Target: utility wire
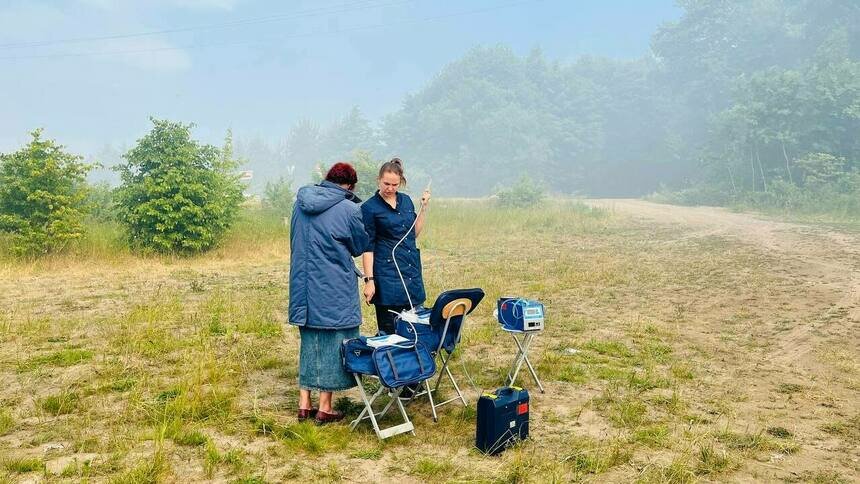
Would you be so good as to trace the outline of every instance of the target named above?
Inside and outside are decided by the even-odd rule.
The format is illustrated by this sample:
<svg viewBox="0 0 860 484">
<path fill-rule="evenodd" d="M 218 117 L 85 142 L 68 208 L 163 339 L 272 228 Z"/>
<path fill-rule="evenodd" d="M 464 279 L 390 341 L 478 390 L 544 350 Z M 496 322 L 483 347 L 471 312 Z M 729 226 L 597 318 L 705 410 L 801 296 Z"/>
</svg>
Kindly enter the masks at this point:
<svg viewBox="0 0 860 484">
<path fill-rule="evenodd" d="M 10 56 L 0 57 L 0 60 L 19 60 L 53 58 L 65 58 L 146 53 L 215 47 L 246 45 L 263 44 L 274 41 L 280 41 L 292 39 L 339 34 L 365 30 L 370 30 L 395 26 L 413 24 L 431 21 L 436 21 L 463 16 L 478 14 L 539 2 L 545 0 L 523 0 L 525 1 L 512 2 L 490 7 L 414 19 L 409 19 L 393 22 L 353 27 L 320 32 L 312 32 L 301 34 L 295 34 L 273 38 L 242 41 L 193 44 L 181 46 L 96 52 L 91 52 L 18 56 Z"/>
<path fill-rule="evenodd" d="M 242 19 L 229 22 L 192 27 L 186 27 L 134 33 L 60 39 L 21 42 L 0 44 L 0 50 L 50 46 L 59 44 L 80 43 L 108 40 L 113 40 L 162 35 L 176 33 L 222 29 L 289 20 L 370 9 L 414 2 L 416 0 L 404 0 L 384 2 L 377 2 L 366 0 L 362 0 L 333 6 L 311 9 L 292 13 Z"/>
</svg>

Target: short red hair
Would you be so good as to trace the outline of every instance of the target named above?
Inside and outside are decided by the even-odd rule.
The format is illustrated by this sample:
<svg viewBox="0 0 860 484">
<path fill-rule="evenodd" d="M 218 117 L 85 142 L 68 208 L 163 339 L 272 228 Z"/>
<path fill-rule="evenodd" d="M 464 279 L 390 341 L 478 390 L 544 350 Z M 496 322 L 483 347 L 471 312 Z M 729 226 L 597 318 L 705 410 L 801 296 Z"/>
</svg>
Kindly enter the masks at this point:
<svg viewBox="0 0 860 484">
<path fill-rule="evenodd" d="M 353 186 L 357 183 L 358 180 L 356 171 L 351 164 L 343 162 L 337 162 L 328 171 L 326 175 L 325 180 L 329 181 L 336 184 L 343 184 Z"/>
</svg>

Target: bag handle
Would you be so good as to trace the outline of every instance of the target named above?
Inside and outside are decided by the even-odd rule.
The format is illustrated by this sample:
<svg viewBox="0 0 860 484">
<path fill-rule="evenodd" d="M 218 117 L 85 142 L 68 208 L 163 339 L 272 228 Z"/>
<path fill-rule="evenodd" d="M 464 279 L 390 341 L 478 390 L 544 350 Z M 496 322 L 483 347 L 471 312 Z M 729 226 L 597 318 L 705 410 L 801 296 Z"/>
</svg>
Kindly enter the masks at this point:
<svg viewBox="0 0 860 484">
<path fill-rule="evenodd" d="M 396 380 L 400 380 L 397 369 L 397 367 L 394 361 L 391 350 L 387 350 L 386 355 L 388 359 L 391 366 L 392 371 Z"/>
</svg>

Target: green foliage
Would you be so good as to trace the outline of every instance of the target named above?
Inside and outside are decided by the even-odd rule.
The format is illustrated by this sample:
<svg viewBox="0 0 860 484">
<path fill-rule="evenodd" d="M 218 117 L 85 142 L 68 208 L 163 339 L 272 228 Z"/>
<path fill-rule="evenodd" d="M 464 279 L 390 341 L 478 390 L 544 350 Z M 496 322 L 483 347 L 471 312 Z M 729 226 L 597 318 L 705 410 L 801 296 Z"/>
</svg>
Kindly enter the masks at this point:
<svg viewBox="0 0 860 484">
<path fill-rule="evenodd" d="M 463 58 L 449 65 L 423 89 L 406 99 L 401 110 L 389 116 L 384 123 L 387 145 L 397 147 L 448 191 L 456 193 L 489 193 L 495 185 L 513 183 L 525 167 L 539 167 L 559 174 L 552 180 L 553 188 L 570 192 L 582 173 L 599 164 L 605 135 L 602 108 L 605 98 L 602 90 L 588 77 L 579 73 L 575 67 L 548 63 L 538 50 L 521 59 L 508 47 L 475 48 Z"/>
<path fill-rule="evenodd" d="M 29 458 L 5 458 L 2 463 L 3 464 L 3 468 L 10 472 L 22 474 L 32 472 L 40 471 L 44 470 L 45 464 L 38 458 L 33 457 Z"/>
<path fill-rule="evenodd" d="M 821 187 L 838 181 L 842 174 L 844 174 L 847 163 L 844 157 L 840 157 L 825 153 L 809 153 L 797 161 L 797 165 L 801 170 L 804 176 L 804 182 L 809 186 Z"/>
<path fill-rule="evenodd" d="M 856 134 L 860 128 L 860 49 L 860 10 L 846 3 L 832 2 L 825 7 L 819 2 L 754 0 L 726 9 L 717 2 L 683 2 L 684 15 L 676 22 L 663 25 L 653 37 L 653 49 L 663 63 L 658 75 L 676 101 L 676 108 L 670 114 L 672 129 L 686 141 L 679 154 L 689 159 L 686 188 L 668 198 L 673 201 L 690 204 L 735 205 L 795 211 L 839 212 L 852 209 L 850 181 L 860 159 L 860 146 Z"/>
<path fill-rule="evenodd" d="M 6 409 L 0 409 L 0 436 L 6 435 L 8 433 L 15 427 L 15 421 L 10 411 Z"/>
<path fill-rule="evenodd" d="M 498 202 L 500 206 L 508 208 L 522 208 L 534 206 L 541 202 L 546 196 L 545 192 L 541 184 L 534 181 L 527 176 L 522 176 L 517 183 L 510 187 L 498 190 L 496 194 L 498 198 Z"/>
<path fill-rule="evenodd" d="M 374 195 L 377 188 L 377 180 L 379 171 L 379 167 L 383 164 L 383 160 L 374 160 L 369 152 L 364 150 L 356 150 L 353 154 L 353 163 L 357 173 L 358 182 L 354 191 L 363 201 Z"/>
<path fill-rule="evenodd" d="M 42 410 L 51 415 L 56 416 L 70 413 L 77 409 L 80 398 L 77 393 L 70 391 L 61 391 L 60 393 L 49 395 L 43 398 L 37 400 L 37 404 Z"/>
<path fill-rule="evenodd" d="M 82 221 L 84 217 L 87 192 L 84 181 L 89 167 L 81 162 L 81 158 L 66 152 L 52 140 L 42 140 L 42 129 L 31 132 L 32 141 L 20 150 L 10 154 L 0 154 L 0 230 L 12 234 L 11 249 L 18 256 L 37 256 L 62 249 L 71 241 L 80 238 L 84 232 Z"/>
<path fill-rule="evenodd" d="M 107 182 L 100 182 L 90 186 L 87 194 L 86 205 L 89 210 L 89 215 L 95 220 L 108 222 L 116 219 L 116 209 L 113 190 Z"/>
<path fill-rule="evenodd" d="M 382 160 L 374 160 L 370 152 L 363 150 L 355 150 L 352 154 L 351 159 L 346 161 L 352 164 L 356 171 L 358 180 L 354 193 L 363 200 L 365 200 L 374 195 L 377 188 L 377 180 L 380 166 L 384 163 Z M 312 173 L 312 178 L 315 184 L 322 181 L 328 171 L 329 167 L 321 163 L 317 165 Z"/>
<path fill-rule="evenodd" d="M 321 148 L 323 160 L 335 162 L 348 156 L 357 150 L 371 153 L 377 146 L 376 134 L 371 126 L 370 121 L 366 118 L 358 107 L 353 107 L 348 114 L 331 125 L 321 136 Z"/>
<path fill-rule="evenodd" d="M 210 145 L 202 145 L 191 138 L 190 130 L 193 126 L 153 118 L 154 129 L 138 141 L 137 145 L 124 156 L 126 163 L 120 166 L 122 184 L 116 191 L 120 219 L 125 226 L 132 246 L 146 251 L 187 254 L 205 251 L 219 242 L 236 217 L 242 199 L 242 187 L 234 173 L 237 164 L 232 158 L 231 141 L 229 135 L 224 151 Z"/>
<path fill-rule="evenodd" d="M 292 186 L 293 180 L 290 178 L 281 177 L 273 182 L 267 182 L 265 187 L 263 201 L 263 207 L 281 217 L 287 217 L 291 214 L 295 197 L 295 193 Z"/>
</svg>

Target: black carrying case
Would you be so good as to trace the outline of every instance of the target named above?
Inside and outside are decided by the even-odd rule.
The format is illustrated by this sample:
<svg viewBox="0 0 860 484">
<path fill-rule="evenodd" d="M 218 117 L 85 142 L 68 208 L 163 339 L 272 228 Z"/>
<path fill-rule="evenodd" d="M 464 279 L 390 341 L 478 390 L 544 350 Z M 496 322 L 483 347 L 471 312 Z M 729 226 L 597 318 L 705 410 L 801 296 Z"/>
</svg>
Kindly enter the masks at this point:
<svg viewBox="0 0 860 484">
<path fill-rule="evenodd" d="M 529 395 L 527 390 L 517 387 L 502 387 L 491 393 L 485 393 L 479 398 L 477 406 L 476 447 L 486 454 L 495 455 L 517 442 L 527 438 L 529 433 Z"/>
</svg>

